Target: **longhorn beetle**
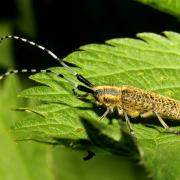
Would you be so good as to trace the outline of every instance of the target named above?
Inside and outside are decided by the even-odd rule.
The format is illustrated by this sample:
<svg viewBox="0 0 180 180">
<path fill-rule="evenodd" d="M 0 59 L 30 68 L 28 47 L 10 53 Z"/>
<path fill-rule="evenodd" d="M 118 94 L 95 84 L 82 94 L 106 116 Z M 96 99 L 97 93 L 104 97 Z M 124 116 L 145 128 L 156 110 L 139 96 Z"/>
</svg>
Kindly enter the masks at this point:
<svg viewBox="0 0 180 180">
<path fill-rule="evenodd" d="M 105 106 L 106 110 L 100 118 L 100 121 L 108 115 L 106 114 L 112 113 L 116 108 L 119 115 L 124 117 L 126 121 L 127 126 L 132 134 L 133 133 L 133 129 L 129 119 L 129 117 L 135 118 L 141 116 L 139 117 L 145 118 L 153 116 L 156 116 L 159 121 L 166 130 L 174 133 L 179 134 L 179 132 L 171 128 L 167 125 L 163 119 L 164 118 L 175 120 L 180 120 L 180 101 L 176 100 L 148 91 L 135 87 L 126 85 L 120 86 L 106 86 L 108 85 L 97 86 L 93 84 L 80 74 L 79 74 L 65 63 L 65 62 L 48 49 L 36 43 L 20 37 L 16 36 L 9 35 L 1 38 L 0 40 L 8 39 L 10 38 L 24 42 L 36 47 L 44 51 L 57 61 L 74 76 L 75 76 L 77 80 L 84 85 L 79 84 L 68 78 L 62 74 L 57 73 L 50 70 L 39 70 L 42 72 L 53 73 L 57 75 L 58 77 L 62 78 L 74 86 L 78 90 L 86 93 L 92 95 L 95 99 L 98 105 Z M 26 68 L 19 71 L 15 70 L 9 71 L 4 74 L 0 76 L 0 79 L 2 79 L 10 74 L 21 72 L 27 72 Z M 30 72 L 36 72 L 36 69 L 31 69 Z M 74 95 L 78 95 L 76 91 L 74 91 Z"/>
</svg>

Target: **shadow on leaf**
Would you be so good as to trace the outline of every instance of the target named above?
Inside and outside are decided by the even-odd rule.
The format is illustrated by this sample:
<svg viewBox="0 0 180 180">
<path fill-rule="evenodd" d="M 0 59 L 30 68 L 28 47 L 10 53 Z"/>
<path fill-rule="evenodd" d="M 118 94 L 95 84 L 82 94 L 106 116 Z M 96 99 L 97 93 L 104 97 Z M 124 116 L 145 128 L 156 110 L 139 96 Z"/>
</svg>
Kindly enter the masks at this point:
<svg viewBox="0 0 180 180">
<path fill-rule="evenodd" d="M 119 141 L 112 139 L 114 138 L 109 137 L 103 133 L 102 132 L 98 123 L 94 121 L 94 122 L 86 118 L 82 117 L 81 116 L 81 121 L 84 126 L 85 129 L 89 139 L 93 145 L 105 151 L 111 152 L 113 154 L 117 155 L 121 155 L 131 157 L 137 159 L 139 159 L 140 155 L 139 151 L 135 137 L 132 136 L 123 125 L 120 128 L 121 138 Z"/>
</svg>

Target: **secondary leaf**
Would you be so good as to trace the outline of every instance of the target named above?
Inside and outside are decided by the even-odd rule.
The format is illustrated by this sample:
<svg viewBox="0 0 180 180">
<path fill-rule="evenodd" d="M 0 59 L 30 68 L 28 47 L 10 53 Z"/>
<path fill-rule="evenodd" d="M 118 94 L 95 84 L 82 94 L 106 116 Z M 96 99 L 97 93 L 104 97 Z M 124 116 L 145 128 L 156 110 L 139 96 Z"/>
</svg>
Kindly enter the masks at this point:
<svg viewBox="0 0 180 180">
<path fill-rule="evenodd" d="M 14 128 L 14 132 L 18 139 L 34 139 L 54 143 L 60 143 L 75 149 L 90 149 L 94 151 L 105 151 L 122 155 L 126 151 L 126 155 L 133 157 L 139 157 L 141 161 L 147 168 L 155 179 L 166 179 L 167 176 L 173 179 L 180 177 L 180 173 L 178 173 L 178 163 L 180 159 L 180 145 L 179 136 L 171 134 L 165 133 L 155 117 L 150 120 L 140 119 L 137 123 L 133 123 L 136 139 L 130 136 L 124 137 L 123 130 L 120 134 L 120 126 L 117 120 L 117 116 L 109 115 L 103 122 L 98 122 L 99 116 L 103 114 L 104 110 L 100 111 L 94 104 L 95 100 L 90 97 L 84 102 L 76 98 L 71 91 L 73 87 L 62 79 L 51 74 L 41 73 L 33 76 L 31 78 L 45 85 L 26 90 L 21 93 L 22 97 L 38 99 L 43 102 L 43 105 L 21 109 L 26 111 L 36 113 L 32 116 L 31 114 L 27 119 L 22 119 L 18 121 Z M 73 68 L 79 73 L 86 77 L 92 83 L 98 85 L 130 85 L 149 90 L 180 100 L 180 55 L 179 51 L 180 47 L 180 34 L 173 32 L 164 32 L 164 36 L 151 33 L 141 33 L 137 35 L 139 39 L 122 38 L 109 40 L 104 45 L 98 44 L 91 44 L 80 47 L 80 51 L 75 52 L 66 57 L 65 60 L 78 66 Z M 63 74 L 77 82 L 75 78 L 67 72 L 63 67 L 50 69 Z M 81 119 L 85 120 L 87 126 L 82 126 Z M 93 130 L 96 130 L 97 139 L 94 137 Z M 112 120 L 112 124 L 108 124 L 108 119 Z M 154 127 L 146 127 L 147 123 Z M 175 129 L 180 130 L 178 126 Z"/>
<path fill-rule="evenodd" d="M 53 178 L 53 175 L 51 171 L 52 165 L 46 158 L 51 155 L 48 147 L 44 144 L 40 144 L 33 142 L 29 142 L 27 146 L 27 142 L 21 142 L 17 143 L 12 135 L 9 130 L 10 128 L 10 124 L 15 121 L 22 118 L 24 114 L 22 114 L 12 111 L 11 107 L 12 108 L 20 106 L 18 105 L 16 96 L 19 89 L 20 91 L 20 86 L 16 78 L 10 76 L 3 85 L 0 90 L 0 110 L 1 108 L 0 117 L 0 134 L 1 138 L 0 143 L 1 148 L 0 149 L 0 179 L 7 180 L 11 179 L 16 180 L 22 179 L 25 180 L 36 180 L 40 179 L 49 180 Z"/>
<path fill-rule="evenodd" d="M 172 15 L 178 17 L 176 18 L 180 18 L 180 1 L 178 0 L 136 0 L 138 1 L 153 7 L 159 10 Z"/>
</svg>

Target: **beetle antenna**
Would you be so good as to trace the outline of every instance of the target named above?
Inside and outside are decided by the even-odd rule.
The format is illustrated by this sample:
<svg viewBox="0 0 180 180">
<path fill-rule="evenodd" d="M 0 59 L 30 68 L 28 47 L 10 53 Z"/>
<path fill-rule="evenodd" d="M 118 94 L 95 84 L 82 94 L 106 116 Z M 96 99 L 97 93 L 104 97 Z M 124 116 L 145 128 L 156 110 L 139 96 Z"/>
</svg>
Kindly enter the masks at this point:
<svg viewBox="0 0 180 180">
<path fill-rule="evenodd" d="M 0 40 L 2 41 L 6 39 L 13 39 L 21 41 L 27 43 L 40 49 L 44 51 L 48 54 L 54 59 L 56 60 L 64 67 L 72 74 L 81 82 L 91 88 L 95 86 L 91 83 L 85 78 L 81 75 L 79 74 L 66 64 L 63 60 L 64 59 L 61 59 L 55 54 L 50 50 L 41 45 L 38 44 L 34 42 L 27 39 L 12 35 L 6 35 L 8 36 L 1 37 Z"/>
<path fill-rule="evenodd" d="M 1 80 L 10 75 L 20 73 L 35 73 L 39 72 L 46 73 L 50 73 L 54 74 L 59 77 L 64 79 L 71 84 L 76 88 L 81 91 L 89 93 L 91 93 L 95 92 L 91 89 L 85 86 L 81 85 L 79 85 L 75 82 L 69 78 L 62 74 L 52 71 L 48 69 L 46 70 L 47 69 L 42 70 L 32 69 L 27 70 L 29 69 L 23 69 L 17 70 L 19 69 L 16 69 L 8 71 L 7 72 L 1 75 L 0 76 L 0 80 Z"/>
</svg>

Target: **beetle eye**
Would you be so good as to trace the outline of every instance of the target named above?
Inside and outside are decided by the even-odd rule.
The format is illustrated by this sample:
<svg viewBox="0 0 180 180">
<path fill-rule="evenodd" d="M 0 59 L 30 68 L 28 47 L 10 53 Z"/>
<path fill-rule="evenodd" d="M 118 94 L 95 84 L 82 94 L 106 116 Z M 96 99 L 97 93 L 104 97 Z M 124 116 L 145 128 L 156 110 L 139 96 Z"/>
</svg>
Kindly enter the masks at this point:
<svg viewBox="0 0 180 180">
<path fill-rule="evenodd" d="M 98 96 L 98 91 L 96 91 L 98 90 L 94 91 L 93 96 L 94 96 L 97 101 L 98 99 L 97 94 Z"/>
<path fill-rule="evenodd" d="M 97 97 L 98 91 L 96 91 L 98 90 L 94 91 L 93 95 L 96 97 Z"/>
</svg>

